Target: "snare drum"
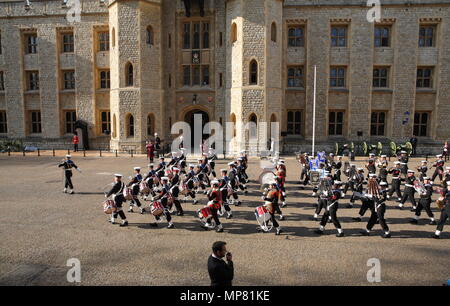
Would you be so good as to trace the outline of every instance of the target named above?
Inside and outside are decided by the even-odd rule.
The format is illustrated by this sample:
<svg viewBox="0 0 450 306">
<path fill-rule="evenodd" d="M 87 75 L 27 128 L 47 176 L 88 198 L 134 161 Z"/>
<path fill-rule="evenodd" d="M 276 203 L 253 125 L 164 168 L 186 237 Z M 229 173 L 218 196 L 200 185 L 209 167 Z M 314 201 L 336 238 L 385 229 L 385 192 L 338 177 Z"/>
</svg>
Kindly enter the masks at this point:
<svg viewBox="0 0 450 306">
<path fill-rule="evenodd" d="M 145 194 L 149 194 L 150 192 L 150 190 L 149 186 L 146 182 L 142 182 L 139 187 L 140 191 L 140 193 Z"/>
<path fill-rule="evenodd" d="M 133 198 L 132 192 L 131 188 L 127 187 L 125 187 L 123 191 L 123 195 L 126 201 L 127 200 L 132 200 Z"/>
<path fill-rule="evenodd" d="M 164 207 L 162 206 L 161 202 L 157 201 L 151 205 L 151 214 L 156 217 L 160 216 L 162 215 L 164 211 Z"/>
<path fill-rule="evenodd" d="M 207 206 L 203 208 L 198 210 L 198 215 L 200 219 L 208 220 L 212 218 L 212 213 L 210 207 Z"/>
<path fill-rule="evenodd" d="M 265 205 L 261 206 L 260 206 L 255 209 L 255 213 L 256 219 L 259 225 L 260 225 L 260 229 L 265 232 L 269 232 L 272 229 L 273 225 L 270 221 L 271 220 L 271 216 L 268 209 Z"/>
<path fill-rule="evenodd" d="M 117 207 L 115 202 L 112 200 L 106 200 L 103 204 L 103 208 L 105 213 L 107 214 L 111 214 L 116 212 L 117 211 Z"/>
</svg>

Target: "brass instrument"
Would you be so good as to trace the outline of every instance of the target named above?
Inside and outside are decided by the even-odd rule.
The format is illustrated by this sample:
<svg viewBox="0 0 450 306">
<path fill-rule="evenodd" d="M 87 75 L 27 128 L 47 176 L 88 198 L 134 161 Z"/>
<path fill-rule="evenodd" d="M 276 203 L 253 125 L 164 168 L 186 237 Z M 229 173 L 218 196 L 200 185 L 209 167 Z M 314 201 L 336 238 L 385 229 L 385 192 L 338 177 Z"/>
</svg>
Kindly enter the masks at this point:
<svg viewBox="0 0 450 306">
<path fill-rule="evenodd" d="M 318 185 L 319 194 L 323 196 L 330 196 L 332 193 L 332 187 L 331 180 L 327 178 L 321 178 L 319 181 L 319 187 Z"/>
</svg>

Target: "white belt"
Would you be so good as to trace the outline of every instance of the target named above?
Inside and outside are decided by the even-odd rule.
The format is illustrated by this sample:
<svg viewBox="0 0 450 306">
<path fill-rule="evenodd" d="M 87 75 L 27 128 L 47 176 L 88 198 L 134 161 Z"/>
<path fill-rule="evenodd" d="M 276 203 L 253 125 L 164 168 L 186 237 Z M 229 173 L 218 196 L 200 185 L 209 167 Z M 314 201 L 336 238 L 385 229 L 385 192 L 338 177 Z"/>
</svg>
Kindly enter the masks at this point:
<svg viewBox="0 0 450 306">
<path fill-rule="evenodd" d="M 392 177 L 392 179 L 399 179 L 399 177 Z"/>
<path fill-rule="evenodd" d="M 406 187 L 414 187 L 414 186 L 409 184 L 405 184 Z"/>
</svg>

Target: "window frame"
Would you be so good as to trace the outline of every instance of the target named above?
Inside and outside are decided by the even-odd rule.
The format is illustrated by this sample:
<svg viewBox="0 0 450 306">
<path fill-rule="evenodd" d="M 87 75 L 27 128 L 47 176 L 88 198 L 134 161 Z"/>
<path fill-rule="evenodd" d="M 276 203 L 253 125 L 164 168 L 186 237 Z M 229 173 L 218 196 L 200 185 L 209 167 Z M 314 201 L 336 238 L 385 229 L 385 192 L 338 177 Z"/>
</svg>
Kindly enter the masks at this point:
<svg viewBox="0 0 450 306">
<path fill-rule="evenodd" d="M 431 48 L 436 46 L 437 34 L 437 24 L 420 24 L 419 29 L 419 36 L 418 47 L 421 48 Z M 432 29 L 433 33 L 432 33 L 431 37 L 428 35 L 428 29 Z M 426 34 L 422 35 L 422 29 L 424 29 L 425 33 Z M 426 42 L 429 40 L 431 39 L 431 45 Z"/>
<path fill-rule="evenodd" d="M 98 45 L 97 43 L 98 51 L 99 52 L 109 52 L 110 50 L 110 35 L 109 31 L 98 31 L 97 33 Z"/>
<path fill-rule="evenodd" d="M 33 71 L 26 71 L 27 90 L 28 91 L 38 91 L 40 90 L 39 79 L 39 71 L 35 70 L 31 70 Z"/>
<path fill-rule="evenodd" d="M 340 137 L 344 136 L 345 132 L 345 111 L 343 110 L 329 110 L 328 113 L 328 136 Z M 342 122 L 338 122 L 339 114 L 342 113 Z M 341 132 L 339 135 L 338 130 L 339 125 L 341 128 Z M 334 129 L 334 133 L 331 132 L 331 129 L 332 125 Z M 332 117 L 333 117 L 334 122 L 331 121 Z M 334 114 L 334 116 L 331 115 Z"/>
<path fill-rule="evenodd" d="M 386 66 L 374 66 L 373 68 L 372 81 L 372 87 L 378 89 L 386 89 L 390 88 L 390 67 Z M 385 77 L 381 76 L 381 72 L 384 70 L 386 70 L 386 75 Z M 385 78 L 386 86 L 381 86 L 381 83 Z M 375 71 L 377 70 L 379 71 L 378 76 L 375 76 Z M 377 82 L 377 86 L 376 84 Z"/>
<path fill-rule="evenodd" d="M 63 110 L 64 130 L 64 134 L 73 134 L 75 131 L 75 124 L 77 120 L 77 115 L 76 110 Z M 70 116 L 68 119 L 68 115 Z"/>
<path fill-rule="evenodd" d="M 305 46 L 306 39 L 305 38 L 306 27 L 303 25 L 290 25 L 289 24 L 287 33 L 288 37 L 287 41 L 289 49 L 290 48 L 304 48 Z M 297 35 L 297 31 L 301 29 L 301 35 Z M 294 30 L 294 35 L 291 35 L 291 30 Z M 294 42 L 293 44 L 291 43 Z"/>
<path fill-rule="evenodd" d="M 111 81 L 110 76 L 110 69 L 102 69 L 98 71 L 99 75 L 99 89 L 109 89 L 111 88 L 110 81 Z M 105 73 L 105 78 L 102 78 L 102 74 Z M 106 87 L 102 87 L 103 83 L 105 83 Z"/>
<path fill-rule="evenodd" d="M 305 75 L 304 66 L 302 65 L 297 65 L 293 66 L 293 65 L 287 67 L 287 88 L 291 88 L 304 89 L 305 87 Z M 297 70 L 301 70 L 301 74 L 300 79 L 297 75 Z M 293 68 L 294 72 L 294 76 L 290 76 L 290 72 Z M 290 80 L 293 80 L 294 84 L 294 86 L 291 86 L 290 85 Z M 299 81 L 301 86 L 295 86 L 297 83 L 298 79 Z"/>
<path fill-rule="evenodd" d="M 31 110 L 29 111 L 30 125 L 30 134 L 41 134 L 42 132 L 42 122 L 41 111 L 39 110 Z M 38 118 L 33 118 L 34 113 L 37 117 Z"/>
<path fill-rule="evenodd" d="M 6 91 L 5 90 L 4 74 L 4 71 L 0 71 L 0 92 Z"/>
<path fill-rule="evenodd" d="M 38 52 L 38 38 L 37 33 L 25 33 L 24 35 L 26 47 L 25 50 L 25 54 L 37 54 Z"/>
<path fill-rule="evenodd" d="M 303 110 L 301 109 L 288 109 L 286 112 L 286 117 L 287 127 L 286 131 L 288 136 L 303 136 L 303 125 L 302 127 L 303 121 Z M 292 119 L 290 122 L 289 115 L 291 112 L 292 114 Z M 300 115 L 299 120 L 297 120 L 297 113 Z M 297 134 L 297 128 L 298 127 L 299 131 Z M 292 125 L 292 127 L 290 130 L 290 125 Z"/>
<path fill-rule="evenodd" d="M 76 89 L 75 70 L 63 70 L 62 73 L 62 89 L 66 91 L 74 90 Z M 71 75 L 71 77 L 67 78 L 66 77 Z"/>
<path fill-rule="evenodd" d="M 60 34 L 61 40 L 61 53 L 74 53 L 75 48 L 74 39 L 74 33 L 72 32 L 63 32 Z M 72 38 L 68 40 L 70 41 L 66 41 L 66 37 L 70 37 Z M 68 50 L 66 50 L 66 47 L 68 47 Z"/>
<path fill-rule="evenodd" d="M 99 111 L 100 117 L 100 130 L 101 128 L 100 134 L 105 135 L 109 135 L 104 132 L 107 131 L 109 131 L 111 135 L 111 132 L 112 125 L 111 116 L 111 111 L 109 110 L 101 110 Z M 105 121 L 103 117 L 104 113 L 106 115 L 106 119 Z M 106 126 L 106 130 L 104 128 L 104 126 Z"/>
<path fill-rule="evenodd" d="M 347 66 L 330 66 L 329 75 L 329 87 L 333 89 L 346 89 L 347 87 Z M 332 74 L 333 69 L 336 69 L 336 75 L 334 78 Z M 343 80 L 343 86 L 339 86 L 339 80 Z M 342 76 L 340 76 L 340 70 L 343 69 L 344 73 L 344 75 Z M 334 87 L 332 84 L 332 80 L 334 80 L 336 81 L 336 85 Z"/>
<path fill-rule="evenodd" d="M 0 134 L 7 134 L 8 132 L 8 126 L 7 115 L 6 110 L 0 110 Z"/>
<path fill-rule="evenodd" d="M 339 24 L 335 25 L 331 25 L 330 30 L 330 46 L 333 48 L 347 48 L 348 46 L 348 34 L 349 26 L 346 24 Z M 344 36 L 340 35 L 339 29 L 343 29 L 344 31 Z M 340 39 L 344 38 L 344 45 L 340 45 Z M 333 35 L 333 29 L 337 29 L 337 35 Z M 333 44 L 333 41 L 336 41 L 336 45 Z"/>
<path fill-rule="evenodd" d="M 376 110 L 371 112 L 370 127 L 370 135 L 376 137 L 385 137 L 386 135 L 387 120 L 388 116 L 388 111 Z M 376 117 L 376 122 L 373 122 L 374 114 Z M 373 129 L 375 129 L 376 133 L 373 133 Z M 381 121 L 381 117 L 383 117 L 383 121 Z M 382 129 L 382 133 L 380 133 L 380 129 Z"/>
<path fill-rule="evenodd" d="M 256 59 L 252 59 L 249 64 L 249 79 L 248 81 L 250 86 L 255 86 L 259 84 L 259 64 L 257 60 Z M 256 70 L 255 68 L 256 66 Z"/>
<path fill-rule="evenodd" d="M 413 136 L 420 137 L 429 137 L 430 130 L 430 126 L 431 112 L 425 111 L 415 111 L 414 114 L 413 132 Z M 426 114 L 427 116 L 426 123 L 423 123 L 423 115 Z M 425 135 L 422 135 L 422 128 L 425 127 Z M 419 122 L 416 122 L 416 116 L 419 115 Z M 419 131 L 419 133 L 416 133 L 416 127 Z M 421 135 L 416 135 L 416 134 L 420 134 Z"/>
<path fill-rule="evenodd" d="M 433 89 L 434 87 L 434 79 L 435 67 L 429 66 L 419 66 L 418 68 L 417 66 L 416 83 L 416 89 L 420 90 L 423 89 Z M 426 70 L 430 70 L 430 76 L 425 78 L 424 74 Z M 429 86 L 424 86 L 424 84 L 427 79 L 429 82 Z M 422 76 L 418 76 L 420 71 L 422 71 Z M 422 85 L 418 86 L 420 82 Z"/>
</svg>

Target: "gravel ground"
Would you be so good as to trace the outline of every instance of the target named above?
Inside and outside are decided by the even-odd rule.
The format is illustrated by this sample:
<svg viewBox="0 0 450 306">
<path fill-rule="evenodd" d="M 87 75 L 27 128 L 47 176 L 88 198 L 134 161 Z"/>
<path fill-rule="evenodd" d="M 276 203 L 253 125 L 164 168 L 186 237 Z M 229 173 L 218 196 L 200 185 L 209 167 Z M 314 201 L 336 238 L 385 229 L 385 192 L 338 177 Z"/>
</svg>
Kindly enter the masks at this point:
<svg viewBox="0 0 450 306">
<path fill-rule="evenodd" d="M 392 232 L 392 239 L 382 239 L 378 224 L 370 237 L 360 236 L 359 231 L 365 227 L 368 216 L 360 223 L 352 222 L 351 218 L 357 215 L 360 205 L 352 209 L 344 208 L 349 199 L 341 200 L 338 215 L 347 236 L 337 239 L 333 224 L 328 224 L 325 235 L 319 237 L 313 233 L 319 223 L 309 220 L 314 211 L 310 189 L 300 191 L 297 182 L 300 169 L 294 157 L 286 158 L 288 169 L 287 199 L 288 207 L 283 210 L 287 220 L 280 223 L 285 232 L 280 237 L 270 233 L 257 233 L 254 209 L 261 204 L 259 186 L 256 182 L 260 172 L 260 160 L 251 159 L 248 172 L 251 180 L 248 196 L 241 195 L 243 207 L 232 207 L 235 218 L 223 221 L 225 233 L 202 230 L 194 212 L 202 205 L 183 204 L 187 215 L 183 217 L 174 217 L 175 229 L 168 229 L 162 226 L 156 229 L 149 227 L 152 217 L 148 214 L 126 214 L 131 225 L 127 228 L 109 224 L 102 209 L 103 195 L 106 185 L 112 181 L 112 174 L 119 172 L 127 176 L 131 175 L 133 166 L 146 167 L 145 157 L 73 157 L 84 173 L 74 172 L 75 195 L 62 194 L 62 171 L 55 167 L 62 157 L 42 156 L 8 156 L 4 154 L 0 156 L 0 187 L 1 201 L 0 230 L 2 237 L 0 244 L 0 285 L 73 285 L 66 280 L 68 258 L 78 258 L 81 263 L 81 285 L 209 285 L 206 263 L 212 243 L 217 240 L 224 240 L 233 254 L 235 266 L 235 285 L 373 285 L 367 281 L 368 259 L 379 258 L 381 267 L 381 285 L 440 285 L 450 278 L 450 238 L 448 221 L 441 240 L 429 239 L 436 227 L 427 224 L 428 220 L 422 219 L 419 226 L 407 223 L 413 214 L 408 210 L 396 210 L 396 202 L 389 202 L 386 217 Z M 222 168 L 229 161 L 219 161 L 216 169 Z M 419 164 L 420 159 L 413 159 L 410 166 Z M 201 195 L 201 203 L 206 205 L 206 199 Z"/>
</svg>

